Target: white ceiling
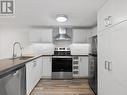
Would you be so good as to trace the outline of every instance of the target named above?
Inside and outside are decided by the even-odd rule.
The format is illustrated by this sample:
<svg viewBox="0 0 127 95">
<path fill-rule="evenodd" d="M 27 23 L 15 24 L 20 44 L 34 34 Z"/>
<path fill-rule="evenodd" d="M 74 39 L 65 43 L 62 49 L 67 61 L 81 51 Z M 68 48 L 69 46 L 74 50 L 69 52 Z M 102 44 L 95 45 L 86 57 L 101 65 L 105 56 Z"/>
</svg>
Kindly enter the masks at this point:
<svg viewBox="0 0 127 95">
<path fill-rule="evenodd" d="M 26 26 L 24 27 L 31 26 L 43 26 L 60 25 L 64 25 L 81 26 L 90 26 L 96 25 L 97 21 L 97 11 L 99 7 L 103 4 L 105 0 L 15 0 L 16 2 L 16 8 L 15 6 L 16 12 L 15 17 L 4 18 L 0 18 L 0 27 L 9 26 Z M 69 20 L 65 23 L 59 23 L 55 21 L 56 14 L 64 14 L 68 16 Z"/>
</svg>

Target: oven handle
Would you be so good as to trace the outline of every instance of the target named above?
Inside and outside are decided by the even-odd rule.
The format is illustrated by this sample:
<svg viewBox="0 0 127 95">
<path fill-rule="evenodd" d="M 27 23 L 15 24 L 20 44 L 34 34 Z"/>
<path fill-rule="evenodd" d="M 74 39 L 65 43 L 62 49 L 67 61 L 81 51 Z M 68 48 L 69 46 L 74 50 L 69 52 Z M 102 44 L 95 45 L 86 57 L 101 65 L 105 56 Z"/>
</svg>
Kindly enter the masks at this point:
<svg viewBox="0 0 127 95">
<path fill-rule="evenodd" d="M 54 56 L 51 58 L 72 58 L 72 56 Z"/>
</svg>

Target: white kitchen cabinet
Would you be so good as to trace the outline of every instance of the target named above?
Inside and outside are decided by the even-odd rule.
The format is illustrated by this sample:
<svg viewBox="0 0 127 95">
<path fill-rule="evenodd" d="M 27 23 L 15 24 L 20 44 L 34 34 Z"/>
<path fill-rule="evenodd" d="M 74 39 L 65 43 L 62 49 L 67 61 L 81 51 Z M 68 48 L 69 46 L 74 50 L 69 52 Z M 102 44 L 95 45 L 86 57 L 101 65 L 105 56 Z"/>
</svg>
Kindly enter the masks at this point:
<svg viewBox="0 0 127 95">
<path fill-rule="evenodd" d="M 53 41 L 52 33 L 52 29 L 34 29 L 30 31 L 29 32 L 29 41 L 35 43 L 52 43 Z"/>
<path fill-rule="evenodd" d="M 37 59 L 36 60 L 37 64 L 36 71 L 36 80 L 39 81 L 41 77 L 42 73 L 42 57 L 41 57 Z"/>
<path fill-rule="evenodd" d="M 126 10 L 127 6 L 126 7 L 127 1 L 127 0 L 107 0 L 104 5 L 104 6 L 101 7 L 98 12 L 98 31 L 100 31 L 110 27 L 116 24 L 118 24 L 123 21 L 126 20 L 127 20 L 127 14 Z"/>
<path fill-rule="evenodd" d="M 33 61 L 29 62 L 26 64 L 26 89 L 27 95 L 29 95 L 32 90 L 34 86 L 34 82 L 33 69 Z"/>
<path fill-rule="evenodd" d="M 111 28 L 107 29 L 106 30 L 99 33 L 98 34 L 98 95 L 126 95 L 127 93 L 127 77 L 125 72 L 127 72 L 127 64 L 126 66 L 127 60 L 126 56 L 127 50 L 127 44 L 125 44 L 125 42 L 127 39 L 126 34 L 127 36 L 127 21 L 125 21 Z"/>
<path fill-rule="evenodd" d="M 27 95 L 29 95 L 40 79 L 41 78 L 42 68 L 42 58 L 41 57 L 39 58 L 34 60 L 27 63 L 26 64 L 26 87 Z"/>
<path fill-rule="evenodd" d="M 88 78 L 88 56 L 73 56 L 73 78 Z"/>
<path fill-rule="evenodd" d="M 73 37 L 72 42 L 75 43 L 88 43 L 88 31 L 84 29 L 73 29 Z"/>
<path fill-rule="evenodd" d="M 88 78 L 88 56 L 84 57 L 85 56 L 79 56 L 79 77 L 82 78 Z"/>
<path fill-rule="evenodd" d="M 42 78 L 51 78 L 52 72 L 52 57 L 50 56 L 43 56 L 43 67 L 42 65 L 43 69 L 42 74 Z"/>
</svg>

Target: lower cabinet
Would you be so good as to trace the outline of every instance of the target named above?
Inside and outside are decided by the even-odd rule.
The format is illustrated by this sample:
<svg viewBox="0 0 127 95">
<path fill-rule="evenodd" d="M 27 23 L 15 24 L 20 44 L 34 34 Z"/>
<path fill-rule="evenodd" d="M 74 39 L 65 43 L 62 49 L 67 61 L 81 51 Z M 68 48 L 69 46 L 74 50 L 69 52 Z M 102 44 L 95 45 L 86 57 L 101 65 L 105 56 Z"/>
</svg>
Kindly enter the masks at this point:
<svg viewBox="0 0 127 95">
<path fill-rule="evenodd" d="M 41 78 L 42 68 L 42 57 L 39 58 L 34 60 L 27 63 L 26 64 L 26 87 L 27 95 L 29 95 L 40 79 Z"/>
<path fill-rule="evenodd" d="M 52 57 L 50 56 L 45 56 L 41 59 L 43 60 L 43 64 L 42 68 L 43 68 L 42 74 L 42 78 L 51 78 L 52 74 Z"/>
<path fill-rule="evenodd" d="M 88 78 L 88 57 L 86 56 L 74 56 L 73 59 L 73 78 Z"/>
<path fill-rule="evenodd" d="M 88 57 L 79 57 L 79 74 L 80 78 L 84 77 L 82 78 L 88 78 Z"/>
</svg>

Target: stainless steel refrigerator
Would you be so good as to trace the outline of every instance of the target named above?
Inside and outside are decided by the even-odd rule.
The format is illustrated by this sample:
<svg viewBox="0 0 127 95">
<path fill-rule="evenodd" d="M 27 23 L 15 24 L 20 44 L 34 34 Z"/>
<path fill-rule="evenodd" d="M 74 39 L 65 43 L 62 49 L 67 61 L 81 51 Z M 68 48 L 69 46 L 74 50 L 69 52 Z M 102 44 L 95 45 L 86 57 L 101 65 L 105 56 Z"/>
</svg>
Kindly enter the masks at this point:
<svg viewBox="0 0 127 95">
<path fill-rule="evenodd" d="M 90 38 L 90 47 L 89 60 L 89 66 L 88 64 L 89 68 L 89 74 L 88 72 L 89 76 L 89 84 L 91 88 L 94 92 L 96 95 L 97 95 L 97 36 L 94 36 Z"/>
</svg>

